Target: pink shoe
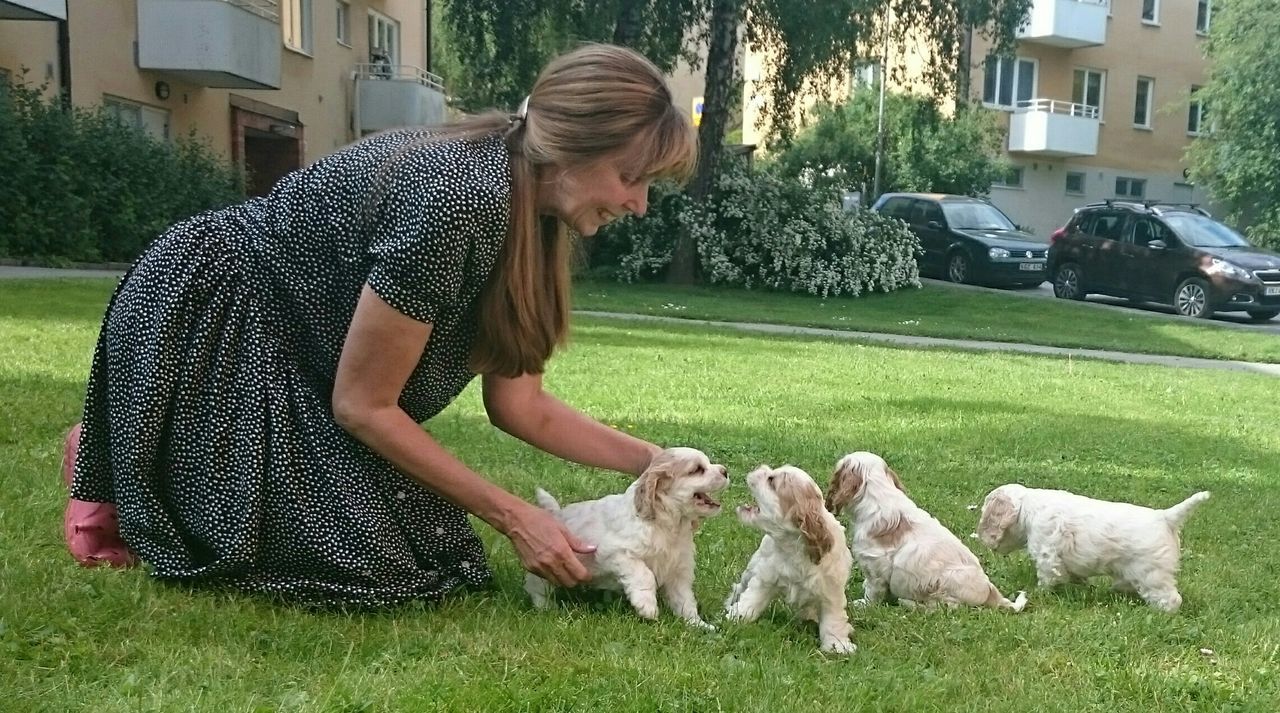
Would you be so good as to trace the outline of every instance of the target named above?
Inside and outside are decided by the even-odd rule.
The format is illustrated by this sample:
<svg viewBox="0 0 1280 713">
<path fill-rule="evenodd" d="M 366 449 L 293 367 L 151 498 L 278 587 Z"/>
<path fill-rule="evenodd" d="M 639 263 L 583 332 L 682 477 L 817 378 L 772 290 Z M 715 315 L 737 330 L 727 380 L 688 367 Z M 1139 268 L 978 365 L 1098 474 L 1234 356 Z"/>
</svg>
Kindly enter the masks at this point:
<svg viewBox="0 0 1280 713">
<path fill-rule="evenodd" d="M 119 535 L 117 507 L 110 503 L 99 503 L 70 499 L 64 515 L 64 535 L 71 554 L 83 566 L 90 567 L 104 564 L 119 567 L 131 567 L 138 565 L 138 559 L 128 548 Z M 64 454 L 62 462 L 62 474 L 67 487 L 71 486 L 81 431 L 81 424 L 77 423 L 67 435 L 64 445 Z"/>
</svg>

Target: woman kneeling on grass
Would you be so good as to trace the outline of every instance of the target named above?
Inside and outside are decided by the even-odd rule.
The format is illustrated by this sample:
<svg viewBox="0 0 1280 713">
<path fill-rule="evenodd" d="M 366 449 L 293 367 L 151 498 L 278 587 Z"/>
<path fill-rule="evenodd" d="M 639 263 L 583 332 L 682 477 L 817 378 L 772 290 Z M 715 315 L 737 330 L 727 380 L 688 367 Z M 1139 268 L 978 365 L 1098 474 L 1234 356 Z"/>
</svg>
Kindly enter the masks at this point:
<svg viewBox="0 0 1280 713">
<path fill-rule="evenodd" d="M 148 562 L 157 578 L 283 594 L 306 601 L 379 605 L 413 598 L 436 599 L 458 587 L 487 585 L 491 575 L 468 511 L 509 537 L 525 569 L 567 587 L 588 577 L 576 554 L 592 552 L 550 515 L 474 473 L 421 429 L 479 373 L 490 422 L 534 446 L 570 461 L 639 475 L 660 448 L 599 423 L 544 392 L 541 373 L 568 330 L 569 229 L 588 237 L 617 216 L 645 213 L 649 182 L 660 175 L 686 179 L 696 158 L 695 136 L 656 67 L 629 49 L 590 44 L 550 62 L 516 115 L 490 113 L 436 129 L 397 130 L 369 137 L 284 177 L 266 197 L 192 218 L 172 228 L 149 247 L 121 282 L 108 307 L 93 361 L 82 425 L 69 436 L 65 468 L 75 473 L 65 527 L 73 554 L 84 564 Z"/>
</svg>

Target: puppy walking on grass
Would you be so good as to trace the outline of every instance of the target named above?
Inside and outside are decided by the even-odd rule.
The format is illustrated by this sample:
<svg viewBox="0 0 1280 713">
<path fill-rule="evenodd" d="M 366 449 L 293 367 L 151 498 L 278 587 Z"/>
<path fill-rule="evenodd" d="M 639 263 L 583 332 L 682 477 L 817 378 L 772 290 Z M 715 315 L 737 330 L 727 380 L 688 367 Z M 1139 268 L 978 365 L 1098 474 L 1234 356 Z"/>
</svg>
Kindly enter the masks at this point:
<svg viewBox="0 0 1280 713">
<path fill-rule="evenodd" d="M 574 535 L 597 546 L 593 557 L 585 562 L 592 578 L 586 586 L 601 589 L 622 590 L 639 616 L 650 621 L 657 618 L 659 590 L 672 611 L 695 627 L 715 629 L 699 616 L 693 589 L 695 558 L 693 532 L 701 520 L 719 514 L 720 504 L 711 496 L 730 484 L 725 466 L 711 463 L 705 454 L 693 448 L 670 448 L 657 455 L 648 469 L 623 493 L 561 506 L 552 495 L 539 488 L 535 496 L 540 506 L 555 514 Z M 552 584 L 529 572 L 524 585 L 535 607 L 543 610 L 551 605 Z"/>
</svg>

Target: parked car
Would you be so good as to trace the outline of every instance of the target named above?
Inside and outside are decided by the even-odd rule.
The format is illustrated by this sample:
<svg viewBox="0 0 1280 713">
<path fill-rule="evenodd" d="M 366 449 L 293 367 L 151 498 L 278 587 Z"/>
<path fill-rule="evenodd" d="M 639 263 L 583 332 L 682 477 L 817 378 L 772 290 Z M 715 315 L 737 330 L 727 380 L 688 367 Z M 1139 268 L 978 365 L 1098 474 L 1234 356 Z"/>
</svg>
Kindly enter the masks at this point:
<svg viewBox="0 0 1280 713">
<path fill-rule="evenodd" d="M 1207 318 L 1217 311 L 1244 311 L 1256 320 L 1269 320 L 1280 314 L 1280 254 L 1252 246 L 1243 236 L 1193 204 L 1111 201 L 1090 204 L 1078 209 L 1070 221 L 1052 235 L 1048 258 L 1050 275 L 1056 297 L 1079 300 L 1092 293 L 1172 305 L 1180 315 Z"/>
<path fill-rule="evenodd" d="M 960 195 L 908 193 L 888 193 L 881 196 L 872 207 L 874 211 L 902 219 L 919 238 L 923 252 L 918 261 L 921 273 L 940 277 L 959 283 L 1036 286 L 1045 280 L 1047 243 L 1020 229 L 1000 210 L 985 200 Z"/>
</svg>

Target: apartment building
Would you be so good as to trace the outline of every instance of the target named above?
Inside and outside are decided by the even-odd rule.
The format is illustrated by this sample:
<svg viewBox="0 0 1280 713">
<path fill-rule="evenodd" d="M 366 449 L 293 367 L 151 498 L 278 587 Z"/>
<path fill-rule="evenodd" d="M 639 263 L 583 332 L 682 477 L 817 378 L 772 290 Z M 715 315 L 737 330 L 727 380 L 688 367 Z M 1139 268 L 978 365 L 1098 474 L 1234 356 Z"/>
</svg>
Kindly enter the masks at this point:
<svg viewBox="0 0 1280 713">
<path fill-rule="evenodd" d="M 50 93 L 63 93 L 75 107 L 104 106 L 123 121 L 166 141 L 193 132 L 249 172 L 251 194 L 265 193 L 278 177 L 368 133 L 392 127 L 440 122 L 444 117 L 444 89 L 441 78 L 428 72 L 429 0 L 0 0 L 0 78 L 48 86 Z"/>
<path fill-rule="evenodd" d="M 980 40 L 975 41 L 970 86 L 975 100 L 999 113 L 1008 130 L 1007 157 L 1014 168 L 1003 184 L 993 187 L 990 198 L 1019 223 L 1033 228 L 1038 235 L 1046 236 L 1069 219 L 1073 209 L 1087 202 L 1111 198 L 1144 199 L 1201 203 L 1214 210 L 1204 189 L 1189 182 L 1184 153 L 1191 140 L 1208 129 L 1206 111 L 1194 95 L 1205 79 L 1207 66 L 1202 46 L 1212 21 L 1213 0 L 1034 0 L 1028 21 L 1019 32 L 1015 57 L 989 58 Z"/>
</svg>

